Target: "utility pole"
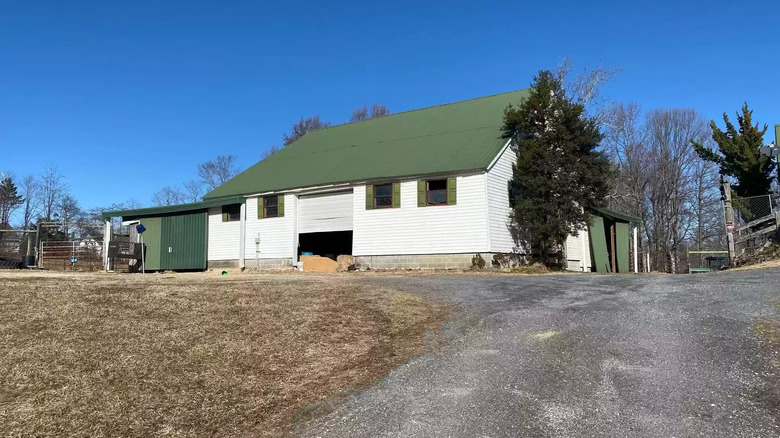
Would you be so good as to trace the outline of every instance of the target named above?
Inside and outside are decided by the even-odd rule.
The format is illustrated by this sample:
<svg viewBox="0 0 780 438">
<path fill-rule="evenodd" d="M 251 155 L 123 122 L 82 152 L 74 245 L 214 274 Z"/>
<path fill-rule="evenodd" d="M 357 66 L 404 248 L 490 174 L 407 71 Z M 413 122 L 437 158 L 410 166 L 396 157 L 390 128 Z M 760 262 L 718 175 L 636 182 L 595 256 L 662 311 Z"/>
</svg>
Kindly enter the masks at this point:
<svg viewBox="0 0 780 438">
<path fill-rule="evenodd" d="M 730 183 L 722 181 L 722 187 L 725 215 L 729 260 L 729 265 L 733 266 L 735 254 L 735 245 L 733 232 L 734 228 L 734 216 L 731 197 Z"/>
</svg>

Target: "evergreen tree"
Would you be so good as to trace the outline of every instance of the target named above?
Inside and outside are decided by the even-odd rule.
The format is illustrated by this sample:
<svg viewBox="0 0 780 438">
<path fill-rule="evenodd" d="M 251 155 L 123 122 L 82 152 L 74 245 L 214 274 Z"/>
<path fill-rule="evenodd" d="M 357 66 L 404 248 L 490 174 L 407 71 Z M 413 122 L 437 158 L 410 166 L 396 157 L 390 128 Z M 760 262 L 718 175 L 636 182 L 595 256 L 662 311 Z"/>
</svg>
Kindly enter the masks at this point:
<svg viewBox="0 0 780 438">
<path fill-rule="evenodd" d="M 542 71 L 534 79 L 529 97 L 517 107 L 510 106 L 505 110 L 504 129 L 507 135 L 512 137 L 517 155 L 517 160 L 509 187 L 513 222 L 520 237 L 538 249 L 543 263 L 549 264 L 550 251 L 564 242 L 566 237 L 584 225 L 588 219 L 587 207 L 603 206 L 612 172 L 611 164 L 604 154 L 596 150 L 602 138 L 595 120 L 586 116 L 582 105 L 567 97 L 560 79 L 550 71 Z"/>
<path fill-rule="evenodd" d="M 10 217 L 13 211 L 17 209 L 23 202 L 23 198 L 19 194 L 16 186 L 11 177 L 4 177 L 0 182 L 0 229 L 8 228 L 10 223 Z"/>
<path fill-rule="evenodd" d="M 723 132 L 714 121 L 710 122 L 713 140 L 718 144 L 719 153 L 705 147 L 699 143 L 693 142 L 695 150 L 702 159 L 713 162 L 720 165 L 720 174 L 736 178 L 737 183 L 731 187 L 739 197 L 764 195 L 770 192 L 775 163 L 769 158 L 760 154 L 759 150 L 763 145 L 763 136 L 767 129 L 767 124 L 760 131 L 758 125 L 752 125 L 752 113 L 746 102 L 742 108 L 742 116 L 737 112 L 738 129 L 730 121 L 726 113 L 722 115 L 727 129 Z"/>
</svg>

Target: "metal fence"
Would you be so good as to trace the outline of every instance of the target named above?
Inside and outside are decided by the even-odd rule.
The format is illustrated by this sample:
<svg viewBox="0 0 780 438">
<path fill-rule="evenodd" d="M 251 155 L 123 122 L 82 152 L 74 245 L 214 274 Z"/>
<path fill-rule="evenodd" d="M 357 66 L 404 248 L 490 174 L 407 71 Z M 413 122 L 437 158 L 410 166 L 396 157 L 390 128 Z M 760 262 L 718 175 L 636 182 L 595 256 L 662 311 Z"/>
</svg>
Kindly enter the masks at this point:
<svg viewBox="0 0 780 438">
<path fill-rule="evenodd" d="M 92 240 L 80 240 L 76 241 L 47 241 L 41 242 L 39 254 L 39 266 L 47 269 L 58 270 L 98 270 L 103 269 L 102 246 L 99 242 Z"/>
<path fill-rule="evenodd" d="M 761 196 L 743 197 L 732 196 L 732 205 L 734 210 L 735 226 L 743 225 L 757 219 L 772 215 L 776 212 L 776 206 L 771 195 L 759 195 Z"/>
</svg>

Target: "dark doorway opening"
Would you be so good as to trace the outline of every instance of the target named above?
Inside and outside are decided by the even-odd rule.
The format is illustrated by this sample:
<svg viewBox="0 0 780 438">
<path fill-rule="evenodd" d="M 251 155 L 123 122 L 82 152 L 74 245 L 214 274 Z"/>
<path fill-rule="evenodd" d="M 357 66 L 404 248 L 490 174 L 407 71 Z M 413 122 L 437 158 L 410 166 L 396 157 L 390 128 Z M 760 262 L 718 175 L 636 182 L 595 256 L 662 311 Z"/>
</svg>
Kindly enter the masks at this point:
<svg viewBox="0 0 780 438">
<path fill-rule="evenodd" d="M 298 255 L 305 253 L 312 253 L 312 254 L 330 258 L 336 261 L 337 255 L 351 255 L 352 251 L 353 231 L 337 231 L 335 232 L 329 232 L 307 233 L 299 234 L 299 240 Z"/>
</svg>

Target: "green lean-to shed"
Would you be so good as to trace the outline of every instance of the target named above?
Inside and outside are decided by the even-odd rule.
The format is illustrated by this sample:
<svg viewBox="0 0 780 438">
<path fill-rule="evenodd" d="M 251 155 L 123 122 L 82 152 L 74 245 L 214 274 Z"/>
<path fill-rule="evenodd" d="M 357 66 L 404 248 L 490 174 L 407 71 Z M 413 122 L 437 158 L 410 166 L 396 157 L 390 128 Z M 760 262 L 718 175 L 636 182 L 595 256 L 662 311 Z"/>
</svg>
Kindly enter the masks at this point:
<svg viewBox="0 0 780 438">
<path fill-rule="evenodd" d="M 202 202 L 140 209 L 109 211 L 103 213 L 103 218 L 121 217 L 123 221 L 137 222 L 147 229 L 141 234 L 146 249 L 145 258 L 145 271 L 176 270 L 207 270 L 208 222 L 208 208 L 227 205 L 240 204 L 244 202 L 244 197 L 231 197 Z"/>
<path fill-rule="evenodd" d="M 631 247 L 630 238 L 632 227 L 639 226 L 641 219 L 603 208 L 590 209 L 590 223 L 588 228 L 592 266 L 593 271 L 601 273 L 631 273 Z"/>
<path fill-rule="evenodd" d="M 157 216 L 137 217 L 128 216 L 125 220 L 138 220 L 146 229 L 142 236 L 146 251 L 146 270 L 201 270 L 206 269 L 207 257 L 207 214 L 206 210 L 170 213 Z"/>
</svg>

